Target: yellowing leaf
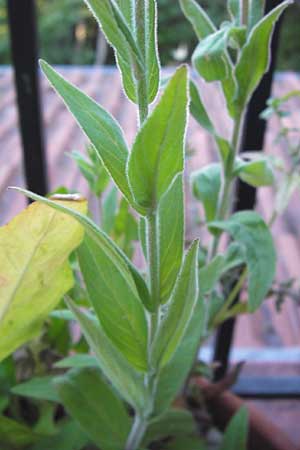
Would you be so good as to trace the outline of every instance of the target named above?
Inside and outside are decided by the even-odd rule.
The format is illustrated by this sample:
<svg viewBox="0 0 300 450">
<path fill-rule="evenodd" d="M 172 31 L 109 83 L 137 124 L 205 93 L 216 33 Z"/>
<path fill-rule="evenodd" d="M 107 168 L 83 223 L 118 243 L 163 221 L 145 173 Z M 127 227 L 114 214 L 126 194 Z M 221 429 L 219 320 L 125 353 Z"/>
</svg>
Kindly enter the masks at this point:
<svg viewBox="0 0 300 450">
<path fill-rule="evenodd" d="M 77 221 L 65 214 L 58 212 L 43 204 L 36 202 L 29 206 L 9 223 L 0 229 L 0 360 L 37 335 L 44 320 L 52 309 L 57 305 L 61 298 L 73 285 L 72 272 L 68 262 L 68 257 L 72 250 L 80 244 L 83 236 L 83 228 Z M 56 201 L 84 213 L 87 207 L 85 200 L 71 198 Z"/>
</svg>

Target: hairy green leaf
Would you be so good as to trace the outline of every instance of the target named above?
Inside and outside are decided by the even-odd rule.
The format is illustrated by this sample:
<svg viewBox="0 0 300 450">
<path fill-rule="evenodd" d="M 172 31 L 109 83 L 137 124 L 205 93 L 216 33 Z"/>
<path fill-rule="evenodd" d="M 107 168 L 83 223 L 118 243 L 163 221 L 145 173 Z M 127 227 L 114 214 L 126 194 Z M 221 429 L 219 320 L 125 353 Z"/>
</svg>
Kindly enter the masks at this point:
<svg viewBox="0 0 300 450">
<path fill-rule="evenodd" d="M 48 315 L 57 305 L 62 297 L 73 286 L 73 276 L 68 260 L 69 255 L 81 242 L 83 235 L 83 228 L 71 218 L 38 202 L 32 204 L 14 218 L 11 222 L 0 229 L 0 361 L 19 347 L 39 334 L 44 321 Z M 66 201 L 58 200 L 53 204 L 63 207 L 67 205 L 71 211 L 85 214 L 87 206 L 85 201 L 81 199 L 73 200 L 68 197 L 62 197 Z"/>
<path fill-rule="evenodd" d="M 275 269 L 276 255 L 272 237 L 270 232 L 267 226 L 261 217 L 256 212 L 250 211 L 244 211 L 235 214 L 226 221 L 221 222 L 212 222 L 211 226 L 220 230 L 228 231 L 234 239 L 242 245 L 245 249 L 245 257 L 249 275 L 249 280 L 248 295 L 249 293 L 248 304 L 249 309 L 252 313 L 260 306 L 272 284 L 275 273 Z"/>
<path fill-rule="evenodd" d="M 265 9 L 266 0 L 251 0 L 249 6 L 248 27 L 249 33 L 253 27 L 261 20 L 264 15 Z"/>
<path fill-rule="evenodd" d="M 229 13 L 231 17 L 235 22 L 236 23 L 240 23 L 241 14 L 241 10 L 240 5 L 241 7 L 241 1 L 239 0 L 227 0 L 227 8 Z"/>
<path fill-rule="evenodd" d="M 114 48 L 118 65 L 122 75 L 124 88 L 128 98 L 134 102 L 137 102 L 137 71 L 146 77 L 147 95 L 147 103 L 151 103 L 155 98 L 158 91 L 159 81 L 159 64 L 156 40 L 157 27 L 156 12 L 156 4 L 155 0 L 140 0 L 138 3 L 131 0 L 124 1 L 104 0 L 100 2 L 99 0 L 85 0 L 92 11 L 108 41 Z"/>
<path fill-rule="evenodd" d="M 225 431 L 222 444 L 220 450 L 247 450 L 248 426 L 248 412 L 246 407 L 242 407 L 233 417 L 230 422 Z"/>
<path fill-rule="evenodd" d="M 166 302 L 171 294 L 179 273 L 182 261 L 184 244 L 184 210 L 183 183 L 182 174 L 178 174 L 168 190 L 161 199 L 158 210 L 159 236 L 159 247 L 160 287 L 160 294 L 161 302 Z"/>
<path fill-rule="evenodd" d="M 195 360 L 196 354 L 200 343 L 201 337 L 205 335 L 206 323 L 206 304 L 200 296 L 197 302 L 191 319 L 186 330 L 182 340 L 172 358 L 160 372 L 157 387 L 155 402 L 155 414 L 160 415 L 166 411 L 182 387 L 190 370 Z"/>
<path fill-rule="evenodd" d="M 13 189 L 22 193 L 28 197 L 45 204 L 59 211 L 67 214 L 76 219 L 84 227 L 86 234 L 90 236 L 95 241 L 99 247 L 101 247 L 110 258 L 123 268 L 123 275 L 127 274 L 129 283 L 134 282 L 141 298 L 145 305 L 151 310 L 150 295 L 145 281 L 137 269 L 120 249 L 91 219 L 77 211 L 65 205 L 43 197 L 21 188 L 13 188 Z"/>
<path fill-rule="evenodd" d="M 130 203 L 135 207 L 126 176 L 126 167 L 128 156 L 128 150 L 123 133 L 119 125 L 113 117 L 93 100 L 67 81 L 45 62 L 41 61 L 41 68 L 51 84 L 57 92 L 62 98 L 72 114 L 92 144 L 95 151 L 118 187 Z"/>
<path fill-rule="evenodd" d="M 106 196 L 103 202 L 102 207 L 101 227 L 108 235 L 110 234 L 114 227 L 116 214 L 117 213 L 118 203 L 117 189 L 114 187 L 112 187 Z"/>
<path fill-rule="evenodd" d="M 176 284 L 172 295 L 168 309 L 164 317 L 161 325 L 153 343 L 152 358 L 156 365 L 164 366 L 171 358 L 182 339 L 190 321 L 197 301 L 198 291 L 198 275 L 197 271 L 198 257 L 198 250 L 199 244 L 196 240 L 189 250 L 186 255 Z"/>
<path fill-rule="evenodd" d="M 125 407 L 108 383 L 105 382 L 100 374 L 99 369 L 91 368 L 74 369 L 63 376 L 56 378 L 55 383 L 55 387 L 62 402 L 70 414 L 80 425 L 94 443 L 104 450 L 114 450 L 124 448 L 128 434 L 130 430 L 130 419 Z"/>
<path fill-rule="evenodd" d="M 78 250 L 79 261 L 84 280 L 88 291 L 90 300 L 102 326 L 107 335 L 116 346 L 133 365 L 140 370 L 147 370 L 147 323 L 143 307 L 137 292 L 136 287 L 131 278 L 129 272 L 124 274 L 123 266 L 116 259 L 112 260 L 102 247 L 90 237 L 86 235 L 84 240 Z"/>
<path fill-rule="evenodd" d="M 197 36 L 200 41 L 216 31 L 216 27 L 215 26 L 207 14 L 201 6 L 194 0 L 180 0 L 180 5 L 182 10 L 186 17 L 191 23 Z"/>
<path fill-rule="evenodd" d="M 250 99 L 250 97 L 258 85 L 263 75 L 268 69 L 270 62 L 270 48 L 271 40 L 275 24 L 285 9 L 291 4 L 293 0 L 286 0 L 279 5 L 274 9 L 252 28 L 246 43 L 241 52 L 241 54 L 235 69 L 235 74 L 238 86 L 236 96 L 236 103 L 238 111 L 242 110 Z M 256 61 L 255 65 L 249 64 L 249 61 Z"/>
<path fill-rule="evenodd" d="M 68 299 L 68 305 L 78 321 L 81 327 L 83 333 L 91 349 L 95 355 L 100 367 L 104 374 L 117 390 L 122 397 L 138 411 L 144 411 L 147 404 L 142 375 L 136 371 L 116 348 L 102 329 L 100 325 L 94 317 L 83 312 L 78 308 Z"/>
<path fill-rule="evenodd" d="M 204 208 L 207 221 L 211 221 L 215 219 L 218 203 L 218 199 L 221 186 L 221 167 L 219 163 L 214 163 L 204 167 L 198 171 L 191 173 L 191 181 L 193 193 L 195 197 L 203 203 Z"/>
<path fill-rule="evenodd" d="M 136 202 L 143 208 L 151 209 L 156 207 L 161 197 L 168 188 L 175 176 L 183 171 L 184 149 L 184 143 L 187 115 L 187 70 L 186 66 L 182 66 L 176 72 L 168 84 L 158 104 L 139 132 L 134 143 L 128 164 L 128 172 L 129 182 Z"/>
</svg>

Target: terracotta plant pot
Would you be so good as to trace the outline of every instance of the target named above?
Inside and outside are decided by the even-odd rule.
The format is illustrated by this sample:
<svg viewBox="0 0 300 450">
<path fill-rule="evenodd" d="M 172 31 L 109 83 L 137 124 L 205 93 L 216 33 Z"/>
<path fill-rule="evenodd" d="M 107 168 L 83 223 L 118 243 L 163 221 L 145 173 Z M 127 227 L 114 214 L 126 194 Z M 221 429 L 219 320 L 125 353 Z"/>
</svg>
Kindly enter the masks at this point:
<svg viewBox="0 0 300 450">
<path fill-rule="evenodd" d="M 250 422 L 249 427 L 249 450 L 298 450 L 290 440 L 286 434 L 277 427 L 259 411 L 251 405 L 246 405 L 249 412 L 249 416 Z M 216 383 L 215 385 L 202 378 L 194 378 L 194 383 L 200 387 L 205 400 L 206 405 L 216 426 L 223 431 L 231 418 L 245 403 L 242 399 L 228 391 L 222 392 Z"/>
</svg>

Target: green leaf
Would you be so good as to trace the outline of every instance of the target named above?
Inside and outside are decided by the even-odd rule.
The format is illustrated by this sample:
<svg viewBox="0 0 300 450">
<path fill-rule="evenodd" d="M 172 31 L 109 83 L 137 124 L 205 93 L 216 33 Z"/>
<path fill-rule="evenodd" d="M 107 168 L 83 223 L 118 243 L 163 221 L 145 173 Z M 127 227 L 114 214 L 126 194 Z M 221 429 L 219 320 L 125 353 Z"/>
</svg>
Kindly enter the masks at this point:
<svg viewBox="0 0 300 450">
<path fill-rule="evenodd" d="M 225 79 L 229 76 L 231 65 L 226 54 L 228 35 L 228 28 L 223 28 L 211 34 L 204 39 L 200 41 L 193 54 L 192 59 L 193 64 L 199 74 L 208 82 Z"/>
<path fill-rule="evenodd" d="M 242 407 L 233 417 L 230 422 L 225 431 L 222 444 L 220 450 L 247 450 L 248 426 L 248 412 L 246 407 Z"/>
<path fill-rule="evenodd" d="M 108 234 L 110 234 L 114 227 L 115 223 L 115 219 L 118 206 L 118 202 L 117 189 L 114 187 L 112 187 L 106 196 L 103 202 L 103 204 L 101 212 L 102 212 L 101 223 L 102 229 Z"/>
<path fill-rule="evenodd" d="M 90 237 L 86 235 L 84 240 L 78 250 L 78 254 L 81 270 L 89 295 L 90 300 L 102 326 L 107 335 L 116 346 L 133 365 L 140 370 L 147 370 L 147 324 L 143 306 L 139 298 L 138 293 L 128 270 L 124 273 L 123 265 L 119 264 L 117 260 L 112 260 L 102 247 Z"/>
<path fill-rule="evenodd" d="M 126 175 L 126 167 L 128 156 L 128 150 L 123 133 L 119 125 L 113 117 L 93 100 L 67 81 L 45 62 L 41 60 L 40 64 L 43 71 L 49 81 L 57 92 L 62 98 L 72 114 L 92 144 L 93 148 L 118 187 L 130 203 L 133 203 L 132 197 Z"/>
<path fill-rule="evenodd" d="M 52 382 L 54 378 L 53 376 L 45 376 L 43 377 L 35 377 L 28 380 L 15 386 L 11 390 L 11 392 L 16 395 L 41 400 L 45 400 L 53 402 L 59 402 L 59 399 L 55 390 L 52 385 Z"/>
<path fill-rule="evenodd" d="M 184 151 L 184 143 L 187 115 L 187 70 L 186 66 L 182 66 L 176 72 L 168 84 L 157 106 L 142 127 L 139 132 L 134 143 L 128 164 L 128 172 L 129 182 L 136 202 L 143 208 L 151 209 L 155 207 L 164 193 L 168 188 L 175 176 L 183 171 Z"/>
<path fill-rule="evenodd" d="M 183 182 L 182 175 L 177 175 L 167 192 L 163 196 L 159 204 L 158 212 L 159 234 L 159 242 L 160 292 L 161 303 L 167 302 L 174 287 L 182 263 L 184 243 L 184 211 Z"/>
<path fill-rule="evenodd" d="M 195 360 L 196 354 L 200 344 L 200 340 L 203 335 L 205 335 L 206 319 L 206 306 L 202 298 L 199 298 L 195 307 L 190 323 L 189 323 L 182 340 L 172 358 L 160 372 L 157 387 L 155 402 L 155 412 L 157 416 L 165 412 L 182 387 L 191 368 Z"/>
<path fill-rule="evenodd" d="M 134 0 L 120 1 L 104 0 L 100 2 L 97 0 L 85 0 L 92 11 L 108 41 L 114 48 L 118 65 L 122 75 L 124 88 L 128 98 L 134 102 L 137 102 L 136 82 L 136 73 L 137 67 L 146 75 L 147 95 L 147 103 L 151 103 L 155 98 L 158 91 L 159 81 L 159 62 L 156 41 L 157 37 L 156 2 L 153 0 L 148 1 L 142 0 L 136 6 Z M 136 36 L 136 30 L 143 35 L 143 39 Z"/>
<path fill-rule="evenodd" d="M 229 13 L 231 17 L 235 22 L 236 23 L 240 23 L 241 12 L 240 8 L 241 2 L 240 0 L 227 0 L 227 8 Z"/>
<path fill-rule="evenodd" d="M 246 43 L 241 52 L 241 54 L 235 69 L 235 74 L 238 86 L 236 96 L 236 104 L 239 111 L 246 105 L 259 83 L 263 75 L 268 69 L 270 62 L 270 48 L 271 40 L 275 24 L 284 10 L 294 1 L 292 0 L 286 0 L 275 8 L 259 22 L 253 27 L 249 35 Z M 250 61 L 257 61 L 254 66 L 248 63 Z"/>
<path fill-rule="evenodd" d="M 108 257 L 118 265 L 123 267 L 123 275 L 127 274 L 129 283 L 133 281 L 135 284 L 141 298 L 145 305 L 151 310 L 150 297 L 146 283 L 144 279 L 137 269 L 120 249 L 91 219 L 77 211 L 60 203 L 60 204 L 50 199 L 43 197 L 21 188 L 12 188 L 15 190 L 22 193 L 32 199 L 45 204 L 59 211 L 67 214 L 74 218 L 84 227 L 86 234 L 94 240 L 99 247 L 103 248 Z"/>
<path fill-rule="evenodd" d="M 168 437 L 172 437 L 183 436 L 192 434 L 196 432 L 196 427 L 194 419 L 192 415 L 189 411 L 181 409 L 170 409 L 165 413 L 152 420 L 149 424 L 142 442 L 142 445 L 147 446 L 152 442 L 161 440 Z"/>
<path fill-rule="evenodd" d="M 236 243 L 232 243 L 228 248 L 225 254 L 218 255 L 213 259 L 207 265 L 203 267 L 199 270 L 199 289 L 201 294 L 204 295 L 212 291 L 217 283 L 221 276 L 229 270 L 238 266 L 245 262 L 245 257 L 243 249 L 240 245 Z"/>
<path fill-rule="evenodd" d="M 275 203 L 275 209 L 278 214 L 282 214 L 287 207 L 292 196 L 298 188 L 300 190 L 300 176 L 298 172 L 285 176 L 280 183 L 276 194 Z"/>
<path fill-rule="evenodd" d="M 35 433 L 28 427 L 19 423 L 14 420 L 4 416 L 0 416 L 0 441 L 1 445 L 5 445 L 5 449 L 9 450 L 13 450 L 25 447 L 34 443 L 39 439 L 39 435 Z"/>
<path fill-rule="evenodd" d="M 14 218 L 11 222 L 0 229 L 0 361 L 19 347 L 39 334 L 43 323 L 50 312 L 58 304 L 62 296 L 73 286 L 73 276 L 68 260 L 69 255 L 81 242 L 83 235 L 83 228 L 71 218 L 66 215 L 57 212 L 47 206 L 40 203 L 33 203 Z M 73 200 L 69 197 L 63 196 L 63 200 L 58 200 L 54 205 L 61 206 L 67 205 L 73 211 L 85 213 L 86 209 L 86 202 L 81 199 Z"/>
<path fill-rule="evenodd" d="M 266 0 L 252 0 L 249 5 L 248 28 L 249 32 L 250 32 L 253 27 L 263 18 L 265 12 L 265 8 Z"/>
<path fill-rule="evenodd" d="M 194 196 L 203 203 L 204 208 L 207 221 L 211 221 L 215 219 L 217 210 L 218 203 L 218 199 L 221 186 L 221 167 L 219 163 L 215 163 L 207 165 L 198 171 L 191 173 L 191 183 Z"/>
<path fill-rule="evenodd" d="M 244 159 L 238 158 L 236 159 L 235 166 L 234 175 L 238 175 L 241 180 L 250 185 L 255 187 L 268 186 L 273 185 L 274 181 L 274 175 L 269 159 L 265 157 L 254 152 L 250 152 L 242 155 Z"/>
<path fill-rule="evenodd" d="M 76 369 L 69 372 L 64 376 L 56 378 L 55 386 L 62 402 L 71 416 L 77 421 L 93 442 L 104 450 L 114 450 L 124 448 L 128 434 L 130 430 L 130 419 L 125 407 L 108 383 L 103 380 L 98 369 L 92 368 Z"/>
<path fill-rule="evenodd" d="M 134 369 L 112 343 L 107 336 L 96 319 L 92 316 L 84 313 L 68 299 L 68 305 L 78 321 L 81 327 L 83 333 L 91 349 L 95 355 L 101 369 L 106 377 L 117 390 L 122 397 L 138 411 L 144 411 L 147 404 L 143 379 L 142 375 L 134 370 Z"/>
<path fill-rule="evenodd" d="M 171 358 L 182 339 L 190 321 L 197 301 L 198 291 L 198 276 L 197 271 L 199 242 L 195 241 L 186 254 L 178 279 L 171 297 L 169 306 L 158 332 L 154 340 L 152 352 L 152 359 L 156 365 L 164 366 Z"/>
<path fill-rule="evenodd" d="M 275 267 L 276 255 L 272 237 L 270 232 L 267 226 L 261 217 L 256 212 L 250 211 L 244 211 L 235 214 L 226 221 L 221 222 L 212 222 L 210 226 L 217 229 L 227 231 L 231 234 L 232 238 L 241 244 L 245 249 L 245 257 L 249 275 L 248 300 L 249 311 L 253 312 L 260 306 L 272 284 L 275 273 Z"/>
<path fill-rule="evenodd" d="M 231 151 L 229 142 L 217 134 L 215 127 L 210 118 L 203 103 L 198 89 L 195 83 L 190 79 L 190 111 L 194 118 L 200 125 L 202 127 L 211 134 L 214 138 L 218 147 L 220 157 L 223 161 L 225 165 L 228 157 Z"/>
<path fill-rule="evenodd" d="M 42 438 L 44 439 L 39 440 L 37 444 L 30 448 L 30 450 L 39 450 L 43 449 L 48 450 L 82 450 L 90 441 L 86 434 L 82 430 L 77 424 L 77 422 L 69 421 L 62 426 L 58 433 L 50 437 Z"/>
<path fill-rule="evenodd" d="M 186 17 L 191 23 L 197 36 L 200 41 L 216 31 L 216 27 L 215 26 L 207 14 L 201 6 L 194 0 L 180 0 L 180 5 L 183 12 Z"/>
<path fill-rule="evenodd" d="M 55 369 L 56 368 L 78 368 L 93 367 L 97 367 L 98 365 L 97 360 L 94 356 L 87 354 L 74 354 L 76 355 L 69 356 L 61 360 L 54 364 Z"/>
</svg>

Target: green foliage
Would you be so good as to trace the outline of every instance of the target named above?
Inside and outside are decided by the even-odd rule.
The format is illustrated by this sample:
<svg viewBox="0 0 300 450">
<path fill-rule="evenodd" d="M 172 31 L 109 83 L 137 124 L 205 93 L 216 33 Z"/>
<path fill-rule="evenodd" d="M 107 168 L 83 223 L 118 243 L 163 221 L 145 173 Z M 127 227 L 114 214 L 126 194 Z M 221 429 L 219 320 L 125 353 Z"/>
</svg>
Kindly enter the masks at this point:
<svg viewBox="0 0 300 450">
<path fill-rule="evenodd" d="M 78 369 L 70 371 L 62 377 L 57 378 L 55 382 L 55 386 L 63 403 L 71 414 L 86 432 L 94 443 L 104 450 L 111 450 L 120 449 L 124 447 L 130 427 L 130 419 L 124 405 L 116 395 L 112 389 L 102 378 L 98 369 Z"/>
<path fill-rule="evenodd" d="M 248 425 L 248 412 L 246 407 L 242 407 L 233 417 L 227 427 L 224 436 L 222 444 L 220 450 L 247 450 Z"/>
</svg>

